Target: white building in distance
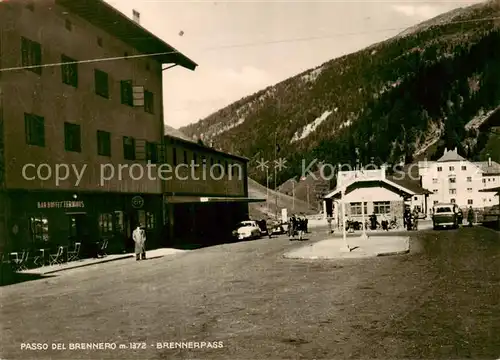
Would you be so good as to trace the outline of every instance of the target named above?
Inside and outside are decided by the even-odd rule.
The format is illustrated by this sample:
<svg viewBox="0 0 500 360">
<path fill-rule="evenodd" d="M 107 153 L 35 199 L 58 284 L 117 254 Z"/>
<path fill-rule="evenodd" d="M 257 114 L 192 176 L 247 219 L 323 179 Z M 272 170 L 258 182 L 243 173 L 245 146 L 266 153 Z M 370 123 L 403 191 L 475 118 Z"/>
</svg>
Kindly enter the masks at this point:
<svg viewBox="0 0 500 360">
<path fill-rule="evenodd" d="M 500 165 L 489 158 L 488 161 L 474 162 L 470 161 L 459 155 L 456 148 L 452 150 L 445 149 L 443 156 L 436 161 L 428 161 L 426 160 L 418 162 L 419 175 L 421 180 L 422 187 L 429 189 L 432 193 L 429 197 L 429 211 L 434 203 L 455 203 L 462 208 L 467 208 L 471 206 L 476 209 L 481 209 L 498 204 L 498 196 L 495 191 L 489 192 L 480 192 L 490 188 L 494 188 L 500 186 Z"/>
</svg>

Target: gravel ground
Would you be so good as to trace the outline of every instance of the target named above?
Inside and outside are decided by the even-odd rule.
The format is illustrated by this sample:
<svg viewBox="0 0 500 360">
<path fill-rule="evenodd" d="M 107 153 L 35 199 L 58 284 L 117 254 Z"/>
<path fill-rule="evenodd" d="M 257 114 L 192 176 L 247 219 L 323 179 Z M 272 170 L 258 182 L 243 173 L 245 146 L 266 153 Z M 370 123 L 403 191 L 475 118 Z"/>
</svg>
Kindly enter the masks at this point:
<svg viewBox="0 0 500 360">
<path fill-rule="evenodd" d="M 285 251 L 305 244 L 278 238 L 223 245 L 141 262 L 126 260 L 67 271 L 51 278 L 0 287 L 1 318 L 0 357 L 6 359 L 245 359 L 448 358 L 498 359 L 500 353 L 500 234 L 480 227 L 460 230 L 412 233 L 412 254 L 404 256 L 349 260 L 292 260 L 281 257 Z M 146 349 L 82 350 L 50 350 L 53 344 L 69 345 L 80 342 L 106 342 L 127 345 L 131 342 L 145 344 Z M 223 349 L 178 349 L 158 348 L 157 343 L 170 341 L 223 342 Z M 22 343 L 48 344 L 49 350 L 21 350 Z M 328 235 L 318 234 L 309 241 L 324 239 Z"/>
</svg>

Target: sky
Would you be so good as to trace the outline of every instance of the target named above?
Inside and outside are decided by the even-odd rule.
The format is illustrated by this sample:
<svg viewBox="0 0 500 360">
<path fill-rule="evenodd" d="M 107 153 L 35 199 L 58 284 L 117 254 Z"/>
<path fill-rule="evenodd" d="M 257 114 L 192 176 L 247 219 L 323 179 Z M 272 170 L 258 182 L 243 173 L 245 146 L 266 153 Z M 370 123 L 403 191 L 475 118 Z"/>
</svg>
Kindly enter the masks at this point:
<svg viewBox="0 0 500 360">
<path fill-rule="evenodd" d="M 164 72 L 163 79 L 165 124 L 177 128 L 196 122 L 235 101 L 332 59 L 361 49 L 372 44 L 394 36 L 406 28 L 455 8 L 467 6 L 482 1 L 377 1 L 373 0 L 351 1 L 245 1 L 183 0 L 179 1 L 159 0 L 105 0 L 110 4 L 131 18 L 133 9 L 140 11 L 140 24 L 197 63 L 198 67 L 194 72 L 181 67 L 175 67 Z"/>
</svg>

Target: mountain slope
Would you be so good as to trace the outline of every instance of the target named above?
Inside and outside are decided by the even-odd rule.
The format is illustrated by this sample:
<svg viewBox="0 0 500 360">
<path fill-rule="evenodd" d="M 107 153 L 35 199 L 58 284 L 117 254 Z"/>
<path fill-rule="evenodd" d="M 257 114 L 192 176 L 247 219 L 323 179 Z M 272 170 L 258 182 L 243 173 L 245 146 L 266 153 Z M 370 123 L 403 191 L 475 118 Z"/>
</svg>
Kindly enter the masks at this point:
<svg viewBox="0 0 500 360">
<path fill-rule="evenodd" d="M 330 61 L 238 101 L 201 121 L 180 129 L 188 135 L 202 137 L 222 149 L 257 160 L 261 158 L 274 159 L 276 136 L 280 149 L 279 155 L 287 158 L 287 168 L 278 173 L 278 184 L 302 173 L 302 163 L 317 159 L 333 164 L 344 163 L 353 164 L 358 160 L 365 164 L 372 160 L 376 163 L 410 161 L 415 157 L 428 155 L 445 147 L 452 148 L 457 146 L 464 155 L 474 157 L 486 156 L 484 146 L 498 143 L 477 131 L 476 125 L 466 129 L 467 124 L 497 108 L 500 104 L 500 28 L 498 19 L 484 20 L 500 16 L 499 1 L 490 1 L 482 4 L 452 11 L 402 33 L 394 38 L 349 55 Z M 261 183 L 265 183 L 265 176 L 252 162 L 249 175 Z"/>
</svg>

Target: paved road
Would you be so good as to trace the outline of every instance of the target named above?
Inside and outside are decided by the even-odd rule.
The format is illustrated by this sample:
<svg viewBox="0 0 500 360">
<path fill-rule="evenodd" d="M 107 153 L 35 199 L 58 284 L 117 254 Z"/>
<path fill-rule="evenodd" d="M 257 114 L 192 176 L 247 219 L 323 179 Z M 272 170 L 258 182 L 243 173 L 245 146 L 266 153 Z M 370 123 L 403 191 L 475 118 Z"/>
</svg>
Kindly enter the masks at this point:
<svg viewBox="0 0 500 360">
<path fill-rule="evenodd" d="M 500 233 L 481 228 L 419 233 L 412 241 L 413 254 L 408 256 L 358 260 L 324 261 L 303 261 L 282 259 L 281 254 L 300 243 L 290 243 L 284 238 L 223 245 L 141 262 L 127 260 L 69 271 L 52 278 L 13 285 L 0 288 L 0 358 L 5 359 L 279 359 L 415 358 L 500 358 Z M 70 345 L 79 342 L 146 343 L 146 349 L 98 350 L 50 350 L 52 344 Z M 159 348 L 156 344 L 169 341 L 223 342 L 220 349 L 181 349 Z M 22 343 L 48 344 L 49 350 L 21 350 Z"/>
</svg>

